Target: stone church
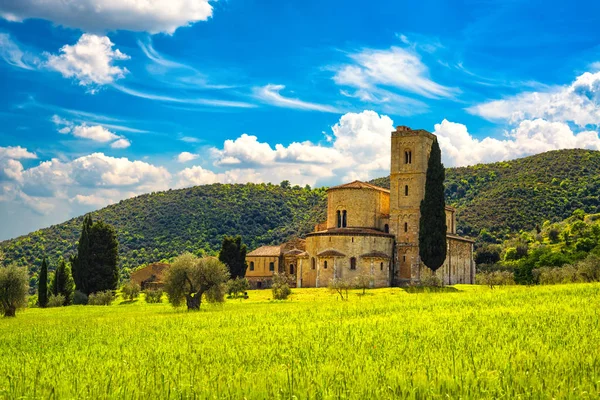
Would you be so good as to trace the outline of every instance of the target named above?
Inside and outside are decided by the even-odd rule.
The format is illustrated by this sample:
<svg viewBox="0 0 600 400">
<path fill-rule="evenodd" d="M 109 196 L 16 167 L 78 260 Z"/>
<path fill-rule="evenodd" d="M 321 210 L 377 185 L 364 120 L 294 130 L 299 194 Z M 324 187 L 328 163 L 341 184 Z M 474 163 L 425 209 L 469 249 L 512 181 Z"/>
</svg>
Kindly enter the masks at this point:
<svg viewBox="0 0 600 400">
<path fill-rule="evenodd" d="M 371 287 L 384 287 L 418 282 L 427 267 L 420 262 L 418 237 L 419 233 L 420 203 L 424 195 L 428 158 L 435 135 L 421 129 L 415 130 L 400 125 L 391 135 L 391 153 L 390 190 L 359 181 L 355 181 L 328 189 L 327 221 L 317 225 L 312 233 L 307 234 L 305 239 L 297 239 L 279 246 L 263 246 L 247 254 L 248 267 L 246 277 L 254 287 L 268 287 L 274 272 L 285 272 L 296 287 L 326 287 L 332 279 L 337 278 L 352 281 L 361 276 L 368 275 Z M 455 208 L 446 206 L 447 242 L 448 249 L 445 264 L 435 273 L 447 284 L 474 283 L 475 265 L 473 258 L 473 241 L 456 235 Z"/>
</svg>

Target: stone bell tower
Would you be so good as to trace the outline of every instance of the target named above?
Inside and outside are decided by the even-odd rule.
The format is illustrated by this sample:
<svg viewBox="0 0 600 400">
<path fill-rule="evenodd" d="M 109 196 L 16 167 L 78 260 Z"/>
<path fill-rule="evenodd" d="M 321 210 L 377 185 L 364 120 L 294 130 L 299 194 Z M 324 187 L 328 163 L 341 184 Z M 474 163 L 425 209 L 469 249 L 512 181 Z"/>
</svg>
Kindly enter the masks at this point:
<svg viewBox="0 0 600 400">
<path fill-rule="evenodd" d="M 408 282 L 416 277 L 419 264 L 419 250 L 418 246 L 420 211 L 420 203 L 424 196 L 427 166 L 432 143 L 435 139 L 434 135 L 423 129 L 413 130 L 406 126 L 399 126 L 392 132 L 391 143 L 390 198 L 390 233 L 394 234 L 396 242 L 395 257 L 395 277 L 396 283 Z"/>
</svg>

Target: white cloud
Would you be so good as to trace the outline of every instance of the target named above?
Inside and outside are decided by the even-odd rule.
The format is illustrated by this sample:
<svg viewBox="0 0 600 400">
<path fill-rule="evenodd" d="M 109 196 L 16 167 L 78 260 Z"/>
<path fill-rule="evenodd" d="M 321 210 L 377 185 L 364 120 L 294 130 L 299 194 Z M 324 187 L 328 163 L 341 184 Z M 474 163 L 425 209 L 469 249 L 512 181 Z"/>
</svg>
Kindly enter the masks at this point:
<svg viewBox="0 0 600 400">
<path fill-rule="evenodd" d="M 199 166 L 188 168 L 178 174 L 180 187 L 194 184 L 220 182 L 277 182 L 286 179 L 296 184 L 318 184 L 339 183 L 339 177 L 343 180 L 360 179 L 368 179 L 384 175 L 389 172 L 390 137 L 393 129 L 392 120 L 386 116 L 381 116 L 373 111 L 365 111 L 361 113 L 348 113 L 341 117 L 338 123 L 333 126 L 331 135 L 324 134 L 327 145 L 312 143 L 308 141 L 290 143 L 289 145 L 277 144 L 273 147 L 268 143 L 260 142 L 257 136 L 244 134 L 237 138 L 226 140 L 221 149 L 215 148 L 211 149 L 211 154 L 214 159 L 214 165 L 218 168 L 233 168 L 224 172 L 215 172 Z"/>
<path fill-rule="evenodd" d="M 0 147 L 0 182 L 5 180 L 12 181 L 19 181 L 22 177 L 22 173 L 24 169 L 22 163 L 17 160 L 28 159 L 33 159 L 38 158 L 36 154 L 28 151 L 27 149 L 19 146 L 10 146 L 6 147 Z"/>
<path fill-rule="evenodd" d="M 24 159 L 36 159 L 37 155 L 20 146 L 9 146 L 7 147 L 0 147 L 0 158 Z"/>
<path fill-rule="evenodd" d="M 181 152 L 177 157 L 177 161 L 180 163 L 185 163 L 196 159 L 199 158 L 199 155 L 188 152 Z"/>
<path fill-rule="evenodd" d="M 57 24 L 90 32 L 102 32 L 112 30 L 146 31 L 153 34 L 161 32 L 173 34 L 177 28 L 187 26 L 199 21 L 205 21 L 212 16 L 212 7 L 207 0 L 49 0 L 20 0 L 18 1 L 5 1 L 0 4 L 0 16 L 10 21 L 21 21 L 31 18 L 37 18 L 49 20 Z"/>
<path fill-rule="evenodd" d="M 59 72 L 66 78 L 74 78 L 83 86 L 89 87 L 89 92 L 94 93 L 98 86 L 109 84 L 118 79 L 123 78 L 129 70 L 113 65 L 114 61 L 126 60 L 131 58 L 117 49 L 113 50 L 114 45 L 108 37 L 89 34 L 83 34 L 75 45 L 66 45 L 61 48 L 59 55 L 48 54 L 47 58 L 46 66 Z"/>
<path fill-rule="evenodd" d="M 69 201 L 72 202 L 84 205 L 98 207 L 102 207 L 106 206 L 115 202 L 113 199 L 101 196 L 95 194 L 87 195 L 83 195 L 77 194 Z"/>
<path fill-rule="evenodd" d="M 35 69 L 35 61 L 33 57 L 23 52 L 15 42 L 11 39 L 10 35 L 4 33 L 0 33 L 0 57 L 4 59 L 4 61 L 13 66 L 24 69 L 31 70 Z"/>
<path fill-rule="evenodd" d="M 583 148 L 600 150 L 600 140 L 597 132 L 589 131 L 574 133 L 567 124 L 560 122 L 552 122 L 541 119 L 524 120 L 507 134 L 507 139 L 500 140 L 488 137 L 480 140 L 469 134 L 465 125 L 444 120 L 436 125 L 433 133 L 437 135 L 442 153 L 443 162 L 447 167 L 473 165 L 479 163 L 485 163 L 512 159 L 552 150 L 575 148 Z"/>
<path fill-rule="evenodd" d="M 111 144 L 111 148 L 116 149 L 122 149 L 130 147 L 131 143 L 128 139 L 124 138 L 120 138 Z"/>
<path fill-rule="evenodd" d="M 113 133 L 100 125 L 92 126 L 88 126 L 85 124 L 75 126 L 72 130 L 73 135 L 77 137 L 84 138 L 92 140 L 103 143 L 115 140 L 119 137 Z"/>
<path fill-rule="evenodd" d="M 555 86 L 543 91 L 521 93 L 504 99 L 490 101 L 467 108 L 468 113 L 480 116 L 492 121 L 505 121 L 513 124 L 528 119 L 542 118 L 549 121 L 560 122 L 571 122 L 581 127 L 589 125 L 600 125 L 600 72 L 592 73 L 586 72 L 576 78 L 574 82 L 569 85 L 561 86 Z"/>
<path fill-rule="evenodd" d="M 303 101 L 299 99 L 286 97 L 282 96 L 279 92 L 286 88 L 284 85 L 279 85 L 269 84 L 262 87 L 254 87 L 254 97 L 268 104 L 280 107 L 304 110 L 310 110 L 335 113 L 340 111 L 336 108 L 331 106 Z"/>
<path fill-rule="evenodd" d="M 76 125 L 71 121 L 62 118 L 57 115 L 53 115 L 52 120 L 57 127 L 60 134 L 71 134 L 76 137 L 92 140 L 96 142 L 103 143 L 112 142 L 110 146 L 115 149 L 121 149 L 129 147 L 131 143 L 127 138 L 118 135 L 101 125 L 88 125 L 84 121 L 82 124 Z"/>
<path fill-rule="evenodd" d="M 429 71 L 426 65 L 422 62 L 417 53 L 403 48 L 393 47 L 387 50 L 366 49 L 359 53 L 349 55 L 355 63 L 338 67 L 333 79 L 338 85 L 347 86 L 359 89 L 358 95 L 364 99 L 371 97 L 380 97 L 383 90 L 381 87 L 391 87 L 430 98 L 440 98 L 451 97 L 458 93 L 458 89 L 444 86 L 433 81 L 429 76 Z"/>
</svg>

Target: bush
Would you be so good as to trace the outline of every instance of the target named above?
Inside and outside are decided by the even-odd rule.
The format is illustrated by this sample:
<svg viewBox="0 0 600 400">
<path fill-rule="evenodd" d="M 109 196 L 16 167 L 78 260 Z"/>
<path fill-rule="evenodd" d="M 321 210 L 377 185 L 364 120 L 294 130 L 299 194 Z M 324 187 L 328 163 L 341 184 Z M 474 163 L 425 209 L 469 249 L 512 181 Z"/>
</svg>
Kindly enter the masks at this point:
<svg viewBox="0 0 600 400">
<path fill-rule="evenodd" d="M 60 307 L 64 305 L 66 299 L 64 295 L 60 294 L 56 295 L 53 294 L 49 296 L 47 307 Z"/>
<path fill-rule="evenodd" d="M 27 300 L 27 307 L 30 308 L 35 308 L 39 306 L 39 302 L 38 295 L 36 294 L 29 296 Z"/>
<path fill-rule="evenodd" d="M 481 272 L 477 273 L 475 278 L 476 284 L 488 286 L 493 289 L 495 285 L 496 286 L 511 285 L 515 285 L 515 281 L 513 272 L 507 271 L 492 271 L 490 272 Z"/>
<path fill-rule="evenodd" d="M 247 279 L 237 277 L 239 278 L 233 279 L 228 281 L 227 286 L 227 292 L 229 298 L 238 298 L 243 296 L 243 293 L 249 289 L 249 283 Z"/>
<path fill-rule="evenodd" d="M 160 289 L 151 290 L 153 289 L 148 289 L 144 291 L 145 299 L 146 303 L 161 303 L 163 294 L 163 291 Z"/>
<path fill-rule="evenodd" d="M 90 294 L 88 300 L 88 305 L 110 305 L 114 300 L 114 295 L 112 291 L 108 290 L 104 291 Z"/>
<path fill-rule="evenodd" d="M 443 280 L 428 268 L 423 268 L 422 271 L 419 286 L 428 287 L 443 287 L 444 285 Z"/>
<path fill-rule="evenodd" d="M 538 283 L 543 285 L 554 284 L 560 284 L 582 282 L 596 282 L 600 281 L 600 257 L 592 254 L 587 257 L 587 258 L 572 265 L 566 265 L 562 267 L 543 267 L 533 270 L 534 276 Z"/>
<path fill-rule="evenodd" d="M 141 290 L 140 285 L 135 282 L 130 281 L 126 283 L 121 287 L 121 291 L 124 299 L 131 301 L 132 301 L 138 297 Z"/>
<path fill-rule="evenodd" d="M 74 293 L 73 300 L 73 304 L 76 305 L 87 305 L 88 303 L 88 296 L 84 293 L 80 291 L 75 291 Z"/>
<path fill-rule="evenodd" d="M 291 292 L 286 275 L 277 273 L 273 277 L 272 290 L 273 298 L 277 300 L 283 300 L 287 299 Z"/>
</svg>

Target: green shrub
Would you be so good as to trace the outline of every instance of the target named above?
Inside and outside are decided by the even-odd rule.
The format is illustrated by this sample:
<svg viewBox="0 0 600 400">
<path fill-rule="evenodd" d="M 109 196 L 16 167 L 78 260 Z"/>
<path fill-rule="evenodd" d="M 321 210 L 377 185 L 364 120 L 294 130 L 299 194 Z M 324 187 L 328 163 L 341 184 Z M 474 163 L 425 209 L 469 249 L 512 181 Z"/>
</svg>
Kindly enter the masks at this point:
<svg viewBox="0 0 600 400">
<path fill-rule="evenodd" d="M 65 301 L 65 296 L 62 294 L 55 295 L 53 294 L 49 296 L 47 308 L 48 307 L 60 307 L 64 305 Z"/>
<path fill-rule="evenodd" d="M 158 289 L 148 289 L 144 291 L 145 299 L 146 303 L 159 303 L 162 301 L 163 291 L 164 290 Z"/>
<path fill-rule="evenodd" d="M 489 272 L 481 272 L 477 273 L 475 278 L 476 284 L 489 286 L 492 290 L 495 286 L 511 285 L 515 285 L 515 281 L 513 272 L 507 271 L 491 271 Z"/>
<path fill-rule="evenodd" d="M 88 300 L 88 305 L 109 305 L 113 302 L 115 297 L 112 291 L 109 290 L 90 294 Z"/>
<path fill-rule="evenodd" d="M 73 300 L 73 304 L 76 305 L 87 305 L 88 303 L 88 296 L 84 293 L 80 291 L 75 291 L 74 293 Z"/>
<path fill-rule="evenodd" d="M 277 273 L 273 277 L 273 282 L 271 287 L 273 295 L 273 299 L 279 300 L 283 300 L 287 299 L 291 292 L 286 275 Z"/>
<path fill-rule="evenodd" d="M 419 286 L 428 287 L 443 287 L 444 285 L 443 281 L 437 274 L 433 272 L 428 268 L 424 267 L 421 274 Z"/>
<path fill-rule="evenodd" d="M 248 280 L 244 278 L 238 278 L 229 280 L 227 283 L 227 292 L 229 298 L 238 298 L 242 296 L 244 292 L 248 290 L 250 286 Z"/>
<path fill-rule="evenodd" d="M 138 297 L 141 290 L 140 285 L 135 282 L 129 281 L 130 282 L 126 282 L 121 288 L 121 291 L 124 299 L 131 301 L 132 301 Z"/>
</svg>

